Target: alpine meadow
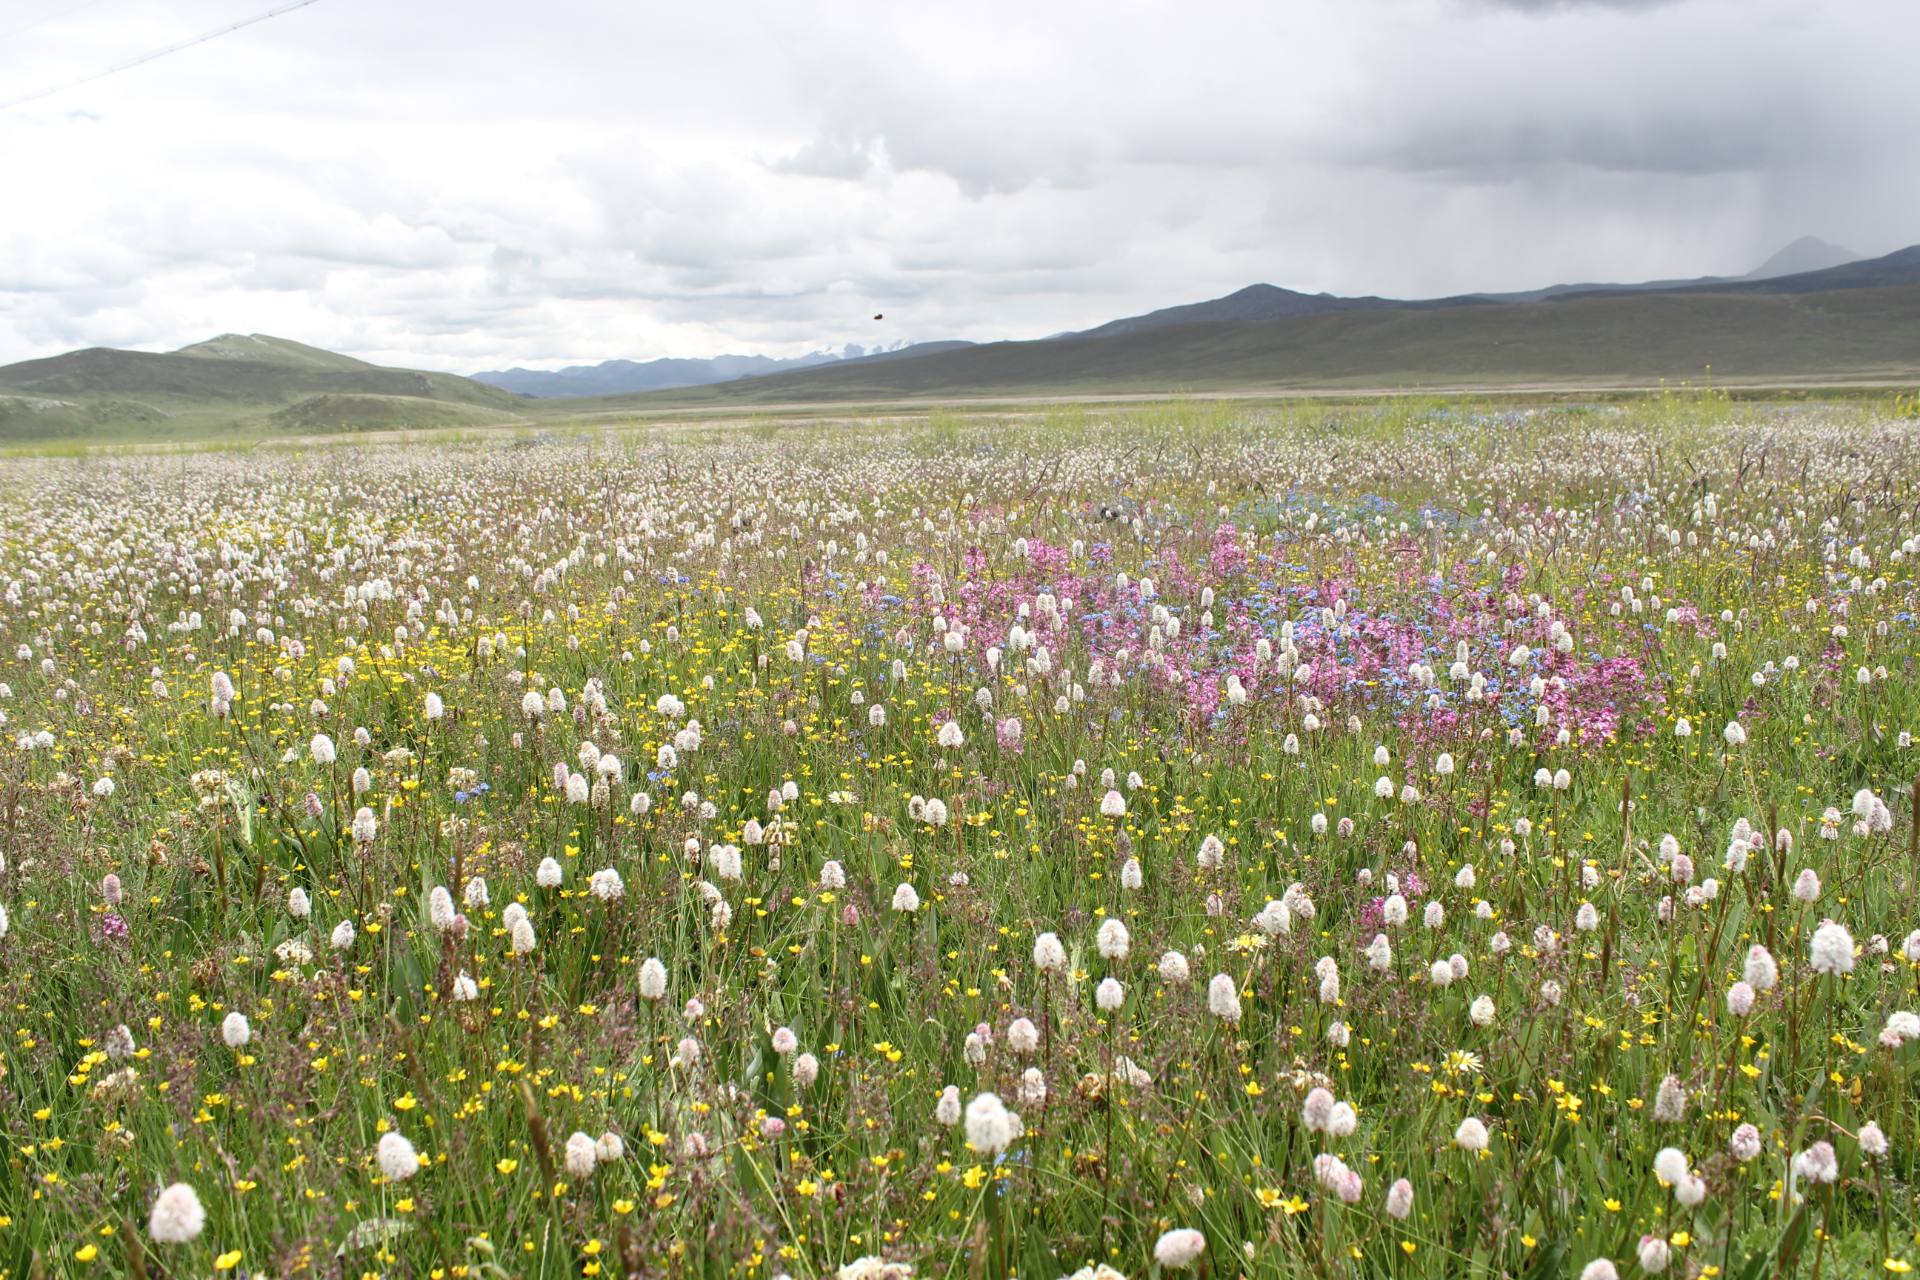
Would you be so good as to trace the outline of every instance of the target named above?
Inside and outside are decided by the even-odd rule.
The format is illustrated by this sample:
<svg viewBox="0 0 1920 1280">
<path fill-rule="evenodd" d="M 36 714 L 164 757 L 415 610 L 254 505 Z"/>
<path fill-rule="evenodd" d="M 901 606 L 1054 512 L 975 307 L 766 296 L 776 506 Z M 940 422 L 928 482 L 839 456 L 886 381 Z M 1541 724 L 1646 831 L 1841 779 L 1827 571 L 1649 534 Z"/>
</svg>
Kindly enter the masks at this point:
<svg viewBox="0 0 1920 1280">
<path fill-rule="evenodd" d="M 691 427 L 12 460 L 0 476 L 6 742 L 0 981 L 6 1012 L 0 1247 L 15 1276 L 926 1276 L 1853 1276 L 1912 1269 L 1920 1124 L 1920 857 L 1913 816 L 1919 451 L 1908 401 L 1793 406 L 1679 394 L 1616 405 L 1174 404 L 845 424 Z"/>
</svg>

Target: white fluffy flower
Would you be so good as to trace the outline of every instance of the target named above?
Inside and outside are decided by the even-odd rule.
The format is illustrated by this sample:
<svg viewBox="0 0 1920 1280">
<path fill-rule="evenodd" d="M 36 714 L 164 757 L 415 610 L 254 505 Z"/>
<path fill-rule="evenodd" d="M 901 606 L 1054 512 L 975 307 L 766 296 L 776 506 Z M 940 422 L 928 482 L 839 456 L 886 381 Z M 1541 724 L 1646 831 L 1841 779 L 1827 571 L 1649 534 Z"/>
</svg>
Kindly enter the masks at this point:
<svg viewBox="0 0 1920 1280">
<path fill-rule="evenodd" d="M 1206 1247 L 1206 1238 L 1200 1231 L 1188 1227 L 1167 1231 L 1158 1238 L 1154 1247 L 1154 1258 L 1161 1267 L 1178 1270 L 1188 1268 L 1201 1257 Z"/>
<path fill-rule="evenodd" d="M 1491 1137 L 1484 1123 L 1476 1117 L 1470 1116 L 1462 1120 L 1455 1130 L 1454 1143 L 1463 1150 L 1476 1153 L 1486 1151 Z"/>
<path fill-rule="evenodd" d="M 398 1131 L 390 1131 L 380 1136 L 376 1146 L 377 1161 L 384 1176 L 391 1180 L 397 1181 L 409 1178 L 418 1172 L 419 1166 L 417 1153 L 412 1143 Z"/>
<path fill-rule="evenodd" d="M 1816 1184 L 1827 1184 L 1837 1180 L 1839 1172 L 1837 1153 L 1831 1144 L 1823 1140 L 1817 1142 L 1795 1155 L 1790 1163 L 1790 1172 L 1797 1178 L 1803 1181 Z"/>
<path fill-rule="evenodd" d="M 1920 1015 L 1908 1010 L 1897 1010 L 1888 1014 L 1880 1039 L 1883 1045 L 1896 1048 L 1920 1038 Z"/>
<path fill-rule="evenodd" d="M 1229 974 L 1217 973 L 1210 981 L 1207 995 L 1209 1012 L 1224 1021 L 1236 1023 L 1243 1017 L 1237 982 Z"/>
<path fill-rule="evenodd" d="M 185 1244 L 197 1238 L 204 1228 L 206 1217 L 204 1209 L 193 1187 L 183 1182 L 177 1182 L 163 1189 L 152 1204 L 149 1221 L 149 1233 L 156 1242 L 171 1244 Z"/>
<path fill-rule="evenodd" d="M 990 1158 L 1003 1152 L 1017 1139 L 1020 1128 L 1018 1118 L 1007 1109 L 995 1093 L 983 1092 L 975 1097 L 965 1108 L 966 1141 L 975 1151 Z"/>
<path fill-rule="evenodd" d="M 1659 1179 L 1669 1187 L 1676 1186 L 1691 1172 L 1690 1164 L 1684 1153 L 1673 1147 L 1667 1147 L 1660 1150 L 1656 1155 L 1653 1162 L 1653 1169 Z"/>
<path fill-rule="evenodd" d="M 1292 932 L 1292 911 L 1285 901 L 1275 899 L 1269 901 L 1253 919 L 1254 925 L 1263 933 L 1271 937 Z"/>
<path fill-rule="evenodd" d="M 581 1131 L 576 1131 L 569 1136 L 565 1145 L 564 1156 L 564 1165 L 569 1176 L 576 1179 L 584 1179 L 592 1175 L 598 1160 L 598 1145 L 593 1137 Z"/>
<path fill-rule="evenodd" d="M 1168 951 L 1160 958 L 1158 970 L 1162 980 L 1170 984 L 1177 985 L 1186 983 L 1190 977 L 1190 966 L 1185 955 L 1177 951 Z"/>
<path fill-rule="evenodd" d="M 1855 966 L 1853 938 L 1844 926 L 1832 921 L 1823 922 L 1815 931 L 1810 942 L 1810 962 L 1816 972 L 1833 975 L 1843 975 L 1852 972 Z"/>
<path fill-rule="evenodd" d="M 1032 1021 L 1024 1016 L 1016 1019 L 1008 1026 L 1008 1046 L 1016 1053 L 1024 1055 L 1034 1053 L 1040 1045 L 1040 1032 Z"/>
<path fill-rule="evenodd" d="M 1685 1089 L 1677 1075 L 1667 1074 L 1659 1084 L 1653 1106 L 1653 1120 L 1662 1123 L 1678 1123 L 1684 1119 L 1687 1105 L 1687 1097 Z"/>
</svg>

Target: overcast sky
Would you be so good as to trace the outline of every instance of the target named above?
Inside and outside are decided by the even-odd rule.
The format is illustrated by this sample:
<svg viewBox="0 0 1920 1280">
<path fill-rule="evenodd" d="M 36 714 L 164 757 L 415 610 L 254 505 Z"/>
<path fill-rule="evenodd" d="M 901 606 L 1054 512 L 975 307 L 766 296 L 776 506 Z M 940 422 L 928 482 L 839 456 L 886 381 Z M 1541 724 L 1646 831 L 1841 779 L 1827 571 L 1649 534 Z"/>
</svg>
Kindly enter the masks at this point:
<svg viewBox="0 0 1920 1280">
<path fill-rule="evenodd" d="M 1920 42 L 1916 0 L 1259 0 L 1253 3 L 663 4 L 578 0 L 324 0 L 234 34 L 0 113 L 0 363 L 96 344 L 165 350 L 223 331 L 269 332 L 387 363 L 456 370 L 744 352 L 790 355 L 851 342 L 1033 337 L 1267 281 L 1305 290 L 1419 296 L 1585 280 L 1744 272 L 1801 233 L 1876 255 L 1920 240 L 1920 94 L 1907 63 Z M 264 11 L 273 0 L 0 0 L 0 101 L 46 89 Z"/>
</svg>

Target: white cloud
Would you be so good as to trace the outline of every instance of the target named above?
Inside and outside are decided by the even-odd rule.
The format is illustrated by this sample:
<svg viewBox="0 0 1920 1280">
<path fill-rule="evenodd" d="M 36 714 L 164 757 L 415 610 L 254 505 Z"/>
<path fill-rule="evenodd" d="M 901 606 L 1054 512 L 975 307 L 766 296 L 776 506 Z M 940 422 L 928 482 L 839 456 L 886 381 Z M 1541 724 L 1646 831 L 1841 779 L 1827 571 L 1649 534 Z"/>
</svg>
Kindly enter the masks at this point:
<svg viewBox="0 0 1920 1280">
<path fill-rule="evenodd" d="M 173 347 L 225 330 L 269 331 L 385 362 L 460 369 L 747 351 L 784 355 L 853 342 L 1038 335 L 1268 280 L 1298 288 L 1413 296 L 1592 279 L 1746 270 L 1790 237 L 1809 232 L 1873 253 L 1920 239 L 1920 101 L 1881 66 L 1878 51 L 1920 42 L 1920 10 L 1903 0 L 1542 3 L 1519 0 L 1310 0 L 1306 4 L 869 6 L 641 7 L 568 0 L 540 5 L 327 1 L 0 116 L 0 362 L 97 344 Z M 257 0 L 108 0 L 67 17 L 44 0 L 24 15 L 47 19 L 0 47 L 0 99 L 68 80 L 255 12 Z"/>
</svg>

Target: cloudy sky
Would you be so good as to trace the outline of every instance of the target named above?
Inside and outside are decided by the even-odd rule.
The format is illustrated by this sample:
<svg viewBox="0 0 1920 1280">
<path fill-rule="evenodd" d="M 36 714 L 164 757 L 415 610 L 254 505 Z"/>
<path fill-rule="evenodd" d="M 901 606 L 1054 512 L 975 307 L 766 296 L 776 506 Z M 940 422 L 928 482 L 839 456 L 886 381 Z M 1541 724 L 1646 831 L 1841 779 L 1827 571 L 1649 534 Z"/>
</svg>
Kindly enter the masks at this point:
<svg viewBox="0 0 1920 1280">
<path fill-rule="evenodd" d="M 1894 59 L 1920 46 L 1920 4 L 1904 0 L 1266 0 L 1251 3 L 617 4 L 609 0 L 320 0 L 306 8 L 0 113 L 0 363 L 96 344 L 165 350 L 221 331 L 270 332 L 384 362 L 453 370 L 733 352 L 787 355 L 853 342 L 1037 336 L 1266 281 L 1302 289 L 1417 296 L 1568 281 L 1742 272 L 1807 232 L 1874 255 L 1920 240 L 1920 92 Z M 272 0 L 0 0 L 0 104 L 72 81 L 265 11 Z"/>
</svg>

